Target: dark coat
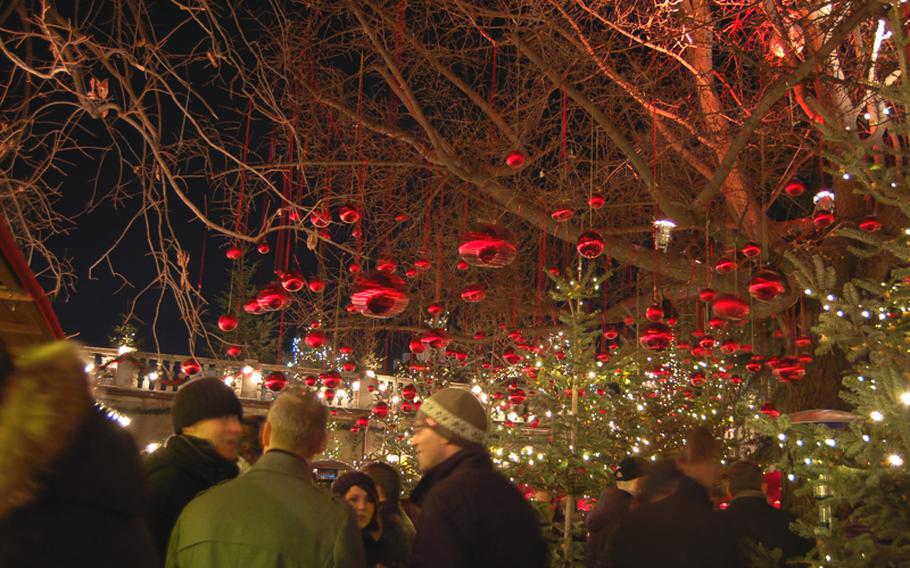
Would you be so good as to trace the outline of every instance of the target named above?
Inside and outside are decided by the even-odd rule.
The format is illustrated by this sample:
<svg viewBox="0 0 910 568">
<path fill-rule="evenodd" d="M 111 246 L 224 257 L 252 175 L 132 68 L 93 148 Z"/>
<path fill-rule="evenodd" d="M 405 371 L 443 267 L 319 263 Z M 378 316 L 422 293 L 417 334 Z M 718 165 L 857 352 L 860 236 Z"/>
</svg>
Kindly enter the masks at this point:
<svg viewBox="0 0 910 568">
<path fill-rule="evenodd" d="M 411 499 L 422 508 L 415 527 L 417 531 L 409 566 L 416 568 L 430 567 L 439 568 L 513 567 L 531 568 L 548 566 L 548 550 L 540 534 L 537 514 L 517 489 L 494 469 L 489 456 L 481 446 L 474 446 L 463 450 L 428 471 L 411 494 Z"/>
<path fill-rule="evenodd" d="M 199 493 L 219 483 L 236 477 L 240 471 L 237 465 L 221 457 L 207 441 L 185 435 L 175 435 L 168 439 L 165 446 L 159 449 L 146 458 L 145 469 L 149 496 L 147 520 L 162 562 L 166 555 L 169 536 L 182 510 Z"/>
<path fill-rule="evenodd" d="M 679 475 L 675 481 L 676 489 L 668 496 L 659 500 L 643 504 L 628 514 L 615 535 L 613 543 L 613 565 L 617 568 L 634 568 L 655 566 L 672 566 L 676 568 L 730 568 L 742 566 L 735 533 L 713 508 L 707 492 L 699 483 L 684 475 Z"/>
<path fill-rule="evenodd" d="M 782 553 L 782 561 L 807 554 L 813 547 L 811 542 L 798 536 L 789 530 L 789 525 L 795 520 L 793 516 L 787 512 L 772 507 L 763 496 L 745 496 L 733 498 L 727 509 L 721 513 L 724 520 L 732 525 L 740 537 L 748 539 L 761 545 L 768 550 L 781 549 Z"/>
<path fill-rule="evenodd" d="M 383 544 L 383 558 L 381 562 L 388 568 L 407 566 L 416 532 L 414 525 L 401 508 L 399 504 L 386 501 L 379 505 L 378 511 L 382 527 L 382 535 L 380 540 Z M 371 555 L 370 548 L 367 546 L 367 556 L 369 561 Z"/>
<path fill-rule="evenodd" d="M 586 527 L 589 531 L 587 551 L 587 567 L 592 568 L 602 568 L 610 566 L 610 547 L 615 534 L 626 515 L 633 507 L 633 503 L 637 504 L 633 495 L 626 491 L 610 487 L 605 490 L 599 499 L 595 508 L 586 518 Z"/>
<path fill-rule="evenodd" d="M 138 451 L 130 435 L 91 401 L 81 361 L 75 353 L 72 368 L 65 363 L 69 355 L 65 344 L 51 344 L 36 355 L 26 355 L 22 368 L 10 377 L 0 397 L 0 566 L 22 568 L 51 568 L 71 566 L 151 568 L 157 564 L 156 553 L 143 517 L 144 487 Z"/>
</svg>

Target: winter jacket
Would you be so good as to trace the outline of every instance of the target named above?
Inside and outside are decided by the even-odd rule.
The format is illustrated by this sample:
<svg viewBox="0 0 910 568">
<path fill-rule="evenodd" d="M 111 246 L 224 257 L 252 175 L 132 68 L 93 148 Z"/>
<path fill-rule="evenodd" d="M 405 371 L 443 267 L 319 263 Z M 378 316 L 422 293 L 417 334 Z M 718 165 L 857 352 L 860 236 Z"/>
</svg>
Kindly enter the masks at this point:
<svg viewBox="0 0 910 568">
<path fill-rule="evenodd" d="M 681 473 L 677 478 L 675 491 L 665 498 L 643 504 L 626 515 L 613 540 L 613 565 L 617 568 L 634 568 L 655 566 L 673 566 L 677 568 L 734 568 L 742 565 L 735 534 L 730 524 L 723 521 L 718 512 L 714 511 L 708 493 L 699 483 Z"/>
<path fill-rule="evenodd" d="M 430 567 L 437 568 L 514 567 L 529 568 L 549 566 L 547 547 L 540 534 L 537 514 L 517 489 L 494 469 L 488 453 L 481 446 L 473 446 L 462 450 L 425 473 L 412 493 L 410 499 L 421 507 L 416 526 L 416 536 L 409 565 L 415 568 Z"/>
<path fill-rule="evenodd" d="M 793 515 L 770 506 L 763 494 L 753 496 L 738 496 L 733 499 L 726 510 L 721 513 L 722 518 L 733 526 L 739 537 L 748 539 L 763 546 L 766 550 L 781 549 L 782 553 L 781 561 L 807 554 L 813 547 L 811 542 L 802 538 L 790 531 L 789 526 L 794 520 Z"/>
<path fill-rule="evenodd" d="M 138 451 L 130 435 L 91 400 L 82 362 L 73 346 L 61 342 L 42 347 L 23 355 L 0 393 L 0 567 L 47 568 L 63 566 L 122 567 L 151 568 L 157 564 L 156 553 L 143 517 L 144 487 Z"/>
<path fill-rule="evenodd" d="M 633 503 L 637 504 L 632 494 L 620 489 L 609 487 L 603 493 L 599 499 L 595 508 L 585 520 L 588 531 L 587 564 L 588 568 L 604 568 L 610 565 L 610 549 L 614 535 L 626 515 L 633 507 Z"/>
<path fill-rule="evenodd" d="M 315 485 L 308 463 L 297 456 L 278 450 L 270 450 L 245 475 L 206 491 L 191 502 L 183 511 L 170 538 L 166 567 L 207 568 L 364 568 L 365 560 L 361 535 L 351 509 L 342 499 Z"/>
<path fill-rule="evenodd" d="M 164 446 L 151 454 L 144 462 L 149 495 L 149 501 L 147 507 L 148 523 L 163 563 L 167 548 L 168 538 L 183 508 L 199 493 L 223 481 L 232 479 L 238 475 L 239 469 L 236 464 L 221 457 L 207 441 L 185 435 L 176 435 L 169 438 Z"/>
<path fill-rule="evenodd" d="M 404 512 L 399 504 L 386 501 L 380 504 L 378 510 L 382 526 L 382 536 L 380 540 L 385 543 L 385 559 L 383 563 L 389 568 L 394 568 L 398 566 L 407 566 L 410 557 L 412 545 L 416 532 L 414 525 Z"/>
</svg>

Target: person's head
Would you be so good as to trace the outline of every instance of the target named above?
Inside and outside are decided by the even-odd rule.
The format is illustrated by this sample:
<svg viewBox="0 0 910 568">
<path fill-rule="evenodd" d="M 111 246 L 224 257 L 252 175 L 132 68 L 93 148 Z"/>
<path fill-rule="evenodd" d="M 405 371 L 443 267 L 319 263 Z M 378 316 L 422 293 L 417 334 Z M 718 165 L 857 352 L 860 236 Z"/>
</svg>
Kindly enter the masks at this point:
<svg viewBox="0 0 910 568">
<path fill-rule="evenodd" d="M 326 426 L 328 417 L 328 410 L 315 394 L 298 387 L 284 390 L 272 404 L 262 431 L 262 445 L 264 450 L 279 449 L 295 454 L 307 460 L 325 449 L 327 442 Z"/>
<path fill-rule="evenodd" d="M 379 503 L 376 486 L 373 481 L 367 474 L 356 471 L 351 471 L 340 476 L 334 481 L 331 488 L 333 492 L 347 501 L 352 507 L 355 513 L 358 528 L 366 532 L 373 532 L 380 529 L 380 522 L 376 511 Z"/>
<path fill-rule="evenodd" d="M 762 491 L 763 475 L 761 468 L 756 464 L 752 462 L 743 460 L 737 462 L 730 466 L 726 473 L 726 481 L 729 494 L 734 497 L 738 494 L 744 491 Z"/>
<path fill-rule="evenodd" d="M 634 494 L 637 492 L 640 481 L 647 472 L 649 464 L 645 459 L 639 457 L 631 456 L 621 461 L 616 472 L 617 487 Z"/>
<path fill-rule="evenodd" d="M 709 430 L 703 427 L 697 427 L 692 430 L 688 438 L 683 456 L 678 461 L 678 465 L 681 472 L 698 482 L 704 487 L 709 490 L 720 480 L 721 470 L 718 459 L 721 448 L 720 444 Z"/>
<path fill-rule="evenodd" d="M 242 430 L 239 454 L 250 466 L 254 465 L 262 454 L 262 430 L 265 420 L 265 416 L 249 416 L 241 421 Z"/>
<path fill-rule="evenodd" d="M 175 397 L 171 412 L 173 426 L 176 434 L 182 434 L 206 440 L 222 458 L 232 461 L 238 459 L 239 443 L 242 430 L 240 421 L 243 412 L 241 404 L 233 390 L 220 379 L 213 377 L 205 377 L 190 381 L 180 388 Z"/>
<path fill-rule="evenodd" d="M 415 449 L 420 470 L 426 472 L 465 448 L 482 443 L 488 428 L 486 410 L 474 395 L 468 391 L 454 388 L 446 388 L 437 392 L 423 402 L 416 417 L 415 432 L 410 441 Z"/>
<path fill-rule="evenodd" d="M 363 472 L 373 480 L 376 485 L 380 503 L 388 502 L 398 506 L 401 490 L 401 478 L 399 473 L 394 467 L 387 463 L 383 462 L 373 462 L 363 467 Z"/>
</svg>

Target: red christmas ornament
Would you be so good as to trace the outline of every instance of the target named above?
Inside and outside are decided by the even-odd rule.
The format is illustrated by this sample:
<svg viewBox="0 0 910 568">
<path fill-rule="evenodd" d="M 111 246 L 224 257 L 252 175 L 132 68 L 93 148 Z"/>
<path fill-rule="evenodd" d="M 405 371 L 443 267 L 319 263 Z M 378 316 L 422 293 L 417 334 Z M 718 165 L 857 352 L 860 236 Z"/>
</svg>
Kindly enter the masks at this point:
<svg viewBox="0 0 910 568">
<path fill-rule="evenodd" d="M 321 229 L 328 227 L 331 223 L 331 215 L 329 211 L 323 208 L 324 209 L 316 209 L 312 211 L 309 217 L 311 223 L 316 227 Z"/>
<path fill-rule="evenodd" d="M 721 318 L 716 317 L 714 318 L 710 318 L 708 322 L 709 326 L 713 329 L 724 329 L 728 326 L 728 322 Z"/>
<path fill-rule="evenodd" d="M 290 272 L 284 273 L 280 275 L 280 284 L 287 292 L 297 292 L 303 289 L 306 284 L 303 276 L 299 272 L 294 271 Z"/>
<path fill-rule="evenodd" d="M 630 315 L 626 315 L 625 317 L 624 315 L 623 321 L 624 325 L 629 326 L 631 326 L 635 324 L 635 319 L 634 317 Z"/>
<path fill-rule="evenodd" d="M 469 268 L 469 264 L 466 262 L 462 260 L 461 260 L 457 262 L 456 267 L 457 270 L 462 271 L 466 270 Z"/>
<path fill-rule="evenodd" d="M 716 296 L 716 292 L 711 288 L 706 287 L 699 292 L 699 297 L 702 302 L 708 303 L 714 300 Z"/>
<path fill-rule="evenodd" d="M 804 335 L 799 335 L 795 340 L 795 345 L 799 348 L 808 348 L 811 344 L 811 340 L 808 336 Z"/>
<path fill-rule="evenodd" d="M 721 274 L 725 274 L 733 271 L 736 267 L 736 262 L 732 258 L 726 257 L 721 257 L 716 263 L 714 268 L 717 273 Z"/>
<path fill-rule="evenodd" d="M 740 346 L 735 340 L 727 339 L 720 343 L 720 351 L 725 354 L 732 354 L 739 350 Z"/>
<path fill-rule="evenodd" d="M 547 268 L 547 272 L 553 276 L 559 276 L 561 272 L 559 268 L 554 266 L 550 266 L 552 267 Z"/>
<path fill-rule="evenodd" d="M 360 264 L 356 262 L 352 262 L 348 267 L 348 271 L 353 274 L 357 274 L 360 273 L 361 269 L 361 265 Z"/>
<path fill-rule="evenodd" d="M 317 377 L 312 375 L 308 375 L 310 376 L 305 377 L 304 382 L 306 385 L 311 387 L 316 385 L 318 381 Z"/>
<path fill-rule="evenodd" d="M 188 376 L 193 376 L 201 371 L 201 366 L 197 360 L 193 359 L 187 359 L 181 363 L 180 368 L 182 373 Z"/>
<path fill-rule="evenodd" d="M 273 392 L 278 392 L 285 388 L 288 382 L 286 376 L 281 371 L 272 371 L 266 378 L 264 382 L 266 388 Z"/>
<path fill-rule="evenodd" d="M 581 256 L 590 259 L 598 258 L 604 251 L 604 244 L 603 237 L 596 231 L 590 230 L 584 232 L 579 236 L 576 247 L 578 252 Z"/>
<path fill-rule="evenodd" d="M 664 313 L 662 306 L 658 304 L 651 304 L 646 310 L 645 315 L 646 319 L 652 322 L 659 322 L 663 319 Z"/>
<path fill-rule="evenodd" d="M 252 299 L 244 303 L 243 308 L 245 312 L 253 315 L 257 314 L 262 313 L 263 310 L 256 299 Z"/>
<path fill-rule="evenodd" d="M 397 269 L 397 264 L 395 260 L 390 258 L 378 258 L 376 266 L 376 270 L 383 272 L 394 273 Z"/>
<path fill-rule="evenodd" d="M 765 269 L 758 272 L 753 276 L 748 285 L 748 290 L 751 297 L 760 301 L 772 301 L 785 294 L 787 290 L 787 285 L 784 276 L 775 270 Z"/>
<path fill-rule="evenodd" d="M 408 278 L 413 278 L 417 276 L 418 272 L 416 269 L 412 268 L 405 270 L 405 276 Z"/>
<path fill-rule="evenodd" d="M 243 255 L 243 251 L 239 247 L 233 246 L 228 248 L 225 254 L 228 259 L 233 260 L 239 260 Z"/>
<path fill-rule="evenodd" d="M 235 357 L 240 355 L 242 351 L 241 347 L 234 345 L 229 345 L 226 350 L 226 355 L 230 357 Z"/>
<path fill-rule="evenodd" d="M 362 230 L 359 228 L 354 228 L 351 232 L 351 236 L 356 239 L 360 238 L 362 235 Z"/>
<path fill-rule="evenodd" d="M 594 193 L 588 200 L 589 206 L 593 209 L 599 209 L 604 206 L 605 202 L 604 196 L 598 193 Z"/>
<path fill-rule="evenodd" d="M 599 361 L 603 362 L 607 362 L 610 360 L 611 356 L 608 352 L 598 352 L 595 356 L 595 358 Z"/>
<path fill-rule="evenodd" d="M 835 217 L 833 213 L 826 211 L 820 211 L 815 213 L 813 217 L 813 222 L 817 228 L 822 229 L 826 228 L 833 224 Z"/>
<path fill-rule="evenodd" d="M 270 251 L 270 246 L 267 241 L 263 241 L 257 246 L 257 250 L 260 254 L 264 255 L 269 253 Z"/>
<path fill-rule="evenodd" d="M 345 361 L 342 365 L 342 371 L 347 372 L 352 372 L 356 370 L 356 364 L 353 362 L 349 361 Z"/>
<path fill-rule="evenodd" d="M 376 271 L 371 273 L 358 276 L 355 282 L 353 292 L 351 296 L 351 304 L 364 316 L 373 318 L 382 319 L 393 317 L 400 314 L 407 308 L 409 301 L 404 281 L 395 274 Z"/>
<path fill-rule="evenodd" d="M 613 340 L 617 338 L 619 333 L 616 328 L 611 327 L 603 330 L 603 337 L 609 340 Z"/>
<path fill-rule="evenodd" d="M 503 358 L 507 364 L 512 365 L 516 364 L 523 360 L 523 357 L 515 352 L 513 348 L 507 348 L 503 353 Z"/>
<path fill-rule="evenodd" d="M 339 347 L 339 352 L 343 354 L 352 354 L 354 349 L 350 346 L 344 345 L 346 346 L 343 346 Z"/>
<path fill-rule="evenodd" d="M 340 221 L 346 224 L 355 224 L 361 219 L 361 215 L 358 209 L 354 205 L 348 204 L 341 207 L 339 211 L 339 217 Z"/>
<path fill-rule="evenodd" d="M 704 385 L 707 381 L 706 380 L 705 375 L 699 372 L 696 372 L 692 374 L 691 373 L 689 381 L 692 386 L 696 387 L 700 387 Z"/>
<path fill-rule="evenodd" d="M 486 291 L 483 285 L 477 284 L 473 284 L 464 287 L 461 292 L 461 297 L 465 302 L 474 303 L 480 302 L 486 298 Z"/>
<path fill-rule="evenodd" d="M 805 377 L 806 370 L 796 357 L 788 356 L 780 359 L 773 369 L 773 373 L 781 382 L 795 382 Z"/>
<path fill-rule="evenodd" d="M 797 197 L 804 193 L 806 188 L 802 182 L 797 179 L 792 180 L 785 186 L 784 191 L 791 197 Z"/>
<path fill-rule="evenodd" d="M 574 210 L 567 208 L 559 208 L 561 209 L 554 210 L 551 214 L 551 218 L 558 223 L 565 222 L 572 218 L 574 214 Z"/>
<path fill-rule="evenodd" d="M 401 412 L 408 414 L 414 412 L 414 405 L 406 400 L 401 402 L 400 407 Z"/>
<path fill-rule="evenodd" d="M 319 374 L 319 378 L 324 386 L 328 389 L 334 389 L 341 385 L 342 381 L 341 375 L 337 371 L 331 370 L 330 371 L 326 371 Z"/>
<path fill-rule="evenodd" d="M 714 337 L 709 335 L 704 335 L 699 339 L 698 344 L 702 349 L 707 350 L 713 349 L 716 345 L 716 341 Z"/>
<path fill-rule="evenodd" d="M 430 269 L 431 265 L 430 261 L 424 258 L 420 258 L 414 262 L 414 267 L 418 270 L 424 271 Z"/>
<path fill-rule="evenodd" d="M 238 319 L 235 315 L 229 314 L 224 314 L 218 318 L 218 326 L 222 331 L 227 332 L 233 331 L 237 327 L 238 323 Z"/>
<path fill-rule="evenodd" d="M 362 416 L 357 418 L 355 423 L 358 428 L 365 428 L 369 425 L 369 420 L 366 416 Z"/>
<path fill-rule="evenodd" d="M 762 359 L 758 356 L 753 356 L 750 360 L 745 366 L 748 371 L 753 372 L 757 372 L 761 370 L 762 366 Z"/>
<path fill-rule="evenodd" d="M 437 315 L 443 312 L 444 309 L 442 305 L 438 303 L 432 303 L 427 306 L 426 311 L 431 315 Z"/>
<path fill-rule="evenodd" d="M 417 354 L 423 353 L 426 349 L 426 345 L 419 339 L 412 339 L 409 343 L 409 349 L 412 353 Z"/>
<path fill-rule="evenodd" d="M 317 330 L 311 330 L 305 335 L 304 340 L 307 345 L 311 348 L 319 348 L 325 346 L 328 342 L 328 336 L 324 332 Z"/>
<path fill-rule="evenodd" d="M 653 322 L 646 325 L 640 336 L 639 340 L 642 347 L 649 350 L 659 351 L 668 348 L 672 342 L 673 336 L 672 332 L 667 325 L 657 322 Z"/>
<path fill-rule="evenodd" d="M 389 409 L 388 405 L 384 402 L 379 402 L 372 407 L 372 413 L 380 419 L 385 419 L 389 413 Z"/>
<path fill-rule="evenodd" d="M 750 305 L 744 300 L 736 296 L 729 294 L 723 294 L 716 297 L 712 306 L 712 311 L 715 316 L 736 321 L 746 319 L 750 312 Z"/>
<path fill-rule="evenodd" d="M 507 155 L 505 161 L 506 165 L 511 168 L 515 169 L 519 168 L 523 166 L 525 162 L 525 155 L 521 151 L 515 150 L 511 150 Z"/>
<path fill-rule="evenodd" d="M 449 341 L 447 334 L 444 329 L 438 328 L 427 330 L 421 337 L 421 341 L 430 347 L 436 349 L 441 349 L 445 348 Z"/>
<path fill-rule="evenodd" d="M 526 392 L 519 388 L 512 390 L 510 390 L 508 398 L 509 398 L 509 402 L 515 405 L 519 405 L 523 403 L 527 398 Z"/>
<path fill-rule="evenodd" d="M 307 285 L 311 292 L 316 293 L 321 293 L 325 288 L 325 282 L 321 279 L 316 277 L 312 277 L 307 281 Z"/>
<path fill-rule="evenodd" d="M 860 229 L 866 232 L 878 232 L 881 228 L 881 223 L 877 217 L 873 215 L 870 215 L 863 219 L 859 224 Z"/>
<path fill-rule="evenodd" d="M 402 398 L 408 401 L 413 401 L 417 394 L 417 390 L 414 384 L 408 384 L 402 388 L 401 393 L 400 392 Z"/>
<path fill-rule="evenodd" d="M 336 395 L 335 391 L 331 389 L 326 389 L 323 393 L 324 399 L 329 403 L 331 403 L 334 399 Z"/>
<path fill-rule="evenodd" d="M 750 241 L 743 245 L 742 251 L 741 251 L 744 256 L 750 258 L 755 257 L 761 254 L 761 249 L 760 244 Z"/>
<path fill-rule="evenodd" d="M 512 263 L 517 255 L 517 250 L 511 232 L 501 226 L 490 224 L 480 224 L 473 230 L 464 235 L 458 248 L 458 252 L 462 260 L 473 266 L 492 268 L 501 268 Z"/>
<path fill-rule="evenodd" d="M 409 220 L 409 216 L 405 213 L 398 213 L 394 218 L 395 221 L 399 223 Z"/>
<path fill-rule="evenodd" d="M 290 298 L 286 290 L 277 284 L 270 284 L 262 289 L 257 295 L 256 300 L 263 311 L 269 311 L 282 310 L 286 308 L 290 305 Z"/>
<path fill-rule="evenodd" d="M 760 409 L 761 413 L 773 418 L 779 417 L 781 413 L 780 413 L 773 404 L 769 402 L 762 405 Z"/>
</svg>

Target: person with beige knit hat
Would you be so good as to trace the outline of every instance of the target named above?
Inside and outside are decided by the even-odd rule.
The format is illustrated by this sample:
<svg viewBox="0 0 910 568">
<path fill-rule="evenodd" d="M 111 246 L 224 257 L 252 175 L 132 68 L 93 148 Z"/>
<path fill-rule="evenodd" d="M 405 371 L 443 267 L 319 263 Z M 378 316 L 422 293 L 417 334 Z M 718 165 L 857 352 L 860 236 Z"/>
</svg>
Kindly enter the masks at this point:
<svg viewBox="0 0 910 568">
<path fill-rule="evenodd" d="M 469 390 L 446 388 L 437 392 L 423 402 L 417 415 L 414 434 L 410 441 L 416 452 L 418 464 L 423 476 L 409 498 L 422 508 L 416 524 L 417 531 L 410 563 L 410 567 L 462 568 L 482 566 L 542 568 L 549 565 L 547 547 L 541 536 L 537 514 L 516 488 L 494 468 L 488 452 L 482 445 L 488 429 L 487 410 Z"/>
</svg>

